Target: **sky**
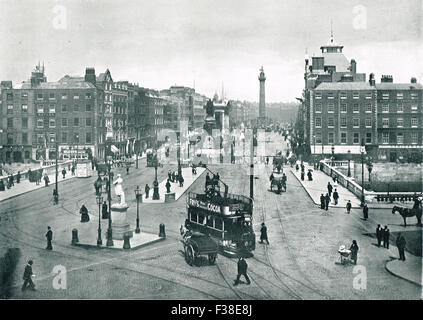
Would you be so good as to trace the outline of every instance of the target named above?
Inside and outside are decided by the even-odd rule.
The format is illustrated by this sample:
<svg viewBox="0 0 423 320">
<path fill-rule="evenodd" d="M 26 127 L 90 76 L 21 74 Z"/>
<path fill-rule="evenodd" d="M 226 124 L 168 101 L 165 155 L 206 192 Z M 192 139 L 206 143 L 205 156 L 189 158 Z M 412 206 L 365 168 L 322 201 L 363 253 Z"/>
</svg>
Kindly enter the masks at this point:
<svg viewBox="0 0 423 320">
<path fill-rule="evenodd" d="M 378 82 L 382 74 L 391 74 L 396 82 L 409 82 L 412 76 L 423 82 L 423 44 L 422 30 L 423 0 L 388 1 L 384 0 L 359 1 L 329 0 L 152 0 L 0 0 L 0 80 L 11 80 L 16 84 L 28 79 L 37 61 L 44 61 L 48 81 L 56 81 L 65 75 L 83 75 L 86 67 L 94 67 L 98 74 L 109 68 L 115 81 L 126 80 L 147 88 L 164 89 L 176 84 L 195 88 L 197 92 L 212 97 L 216 90 L 220 96 L 224 86 L 225 98 L 258 101 L 259 93 L 258 69 L 263 65 L 266 76 L 266 102 L 289 102 L 300 96 L 303 88 L 304 56 L 307 49 L 308 56 L 319 55 L 321 45 L 326 44 L 330 36 L 331 20 L 335 42 L 344 45 L 344 53 L 348 60 L 357 60 L 357 72 L 374 73 Z"/>
</svg>

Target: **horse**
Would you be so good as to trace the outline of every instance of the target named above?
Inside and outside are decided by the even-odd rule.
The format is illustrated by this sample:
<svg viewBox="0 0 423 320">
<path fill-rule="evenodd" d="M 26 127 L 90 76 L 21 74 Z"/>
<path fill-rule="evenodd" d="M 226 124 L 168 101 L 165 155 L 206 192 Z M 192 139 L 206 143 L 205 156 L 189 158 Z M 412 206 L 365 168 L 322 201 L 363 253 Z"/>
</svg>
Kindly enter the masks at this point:
<svg viewBox="0 0 423 320">
<path fill-rule="evenodd" d="M 394 206 L 392 210 L 392 214 L 394 214 L 397 212 L 403 217 L 404 223 L 404 227 L 406 227 L 406 218 L 416 216 L 416 217 L 418 221 L 417 225 L 420 226 L 422 225 L 421 221 L 422 213 L 422 209 L 420 208 L 408 208 L 396 206 Z"/>
</svg>

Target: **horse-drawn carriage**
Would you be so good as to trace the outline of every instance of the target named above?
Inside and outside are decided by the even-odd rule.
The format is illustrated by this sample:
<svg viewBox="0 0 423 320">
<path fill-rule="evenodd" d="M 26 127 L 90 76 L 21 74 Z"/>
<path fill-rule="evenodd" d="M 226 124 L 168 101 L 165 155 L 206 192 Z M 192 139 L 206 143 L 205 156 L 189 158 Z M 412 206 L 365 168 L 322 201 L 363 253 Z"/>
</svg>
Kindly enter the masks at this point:
<svg viewBox="0 0 423 320">
<path fill-rule="evenodd" d="M 406 218 L 416 216 L 417 220 L 417 225 L 420 226 L 422 225 L 421 221 L 422 213 L 422 207 L 421 202 L 422 204 L 422 199 L 421 195 L 420 197 L 415 196 L 414 199 L 414 204 L 412 208 L 401 206 L 395 205 L 392 210 L 392 214 L 394 214 L 397 212 L 401 215 L 404 221 L 404 227 L 406 227 Z"/>
<path fill-rule="evenodd" d="M 198 257 L 203 256 L 207 256 L 209 264 L 211 265 L 215 263 L 218 251 L 218 246 L 216 242 L 209 236 L 205 234 L 197 232 L 184 232 L 182 241 L 184 248 L 184 256 L 187 263 L 192 266 L 197 261 Z"/>
<path fill-rule="evenodd" d="M 275 187 L 277 188 L 277 192 L 279 195 L 282 191 L 282 189 L 283 189 L 285 193 L 287 189 L 286 184 L 286 177 L 284 173 L 282 172 L 283 173 L 272 172 L 272 173 L 270 177 L 271 187 L 271 191 L 273 191 L 273 187 Z"/>
<path fill-rule="evenodd" d="M 284 158 L 282 154 L 282 151 L 277 151 L 276 154 L 273 159 L 273 168 L 274 172 L 276 169 L 279 174 L 283 166 L 284 162 Z"/>
</svg>

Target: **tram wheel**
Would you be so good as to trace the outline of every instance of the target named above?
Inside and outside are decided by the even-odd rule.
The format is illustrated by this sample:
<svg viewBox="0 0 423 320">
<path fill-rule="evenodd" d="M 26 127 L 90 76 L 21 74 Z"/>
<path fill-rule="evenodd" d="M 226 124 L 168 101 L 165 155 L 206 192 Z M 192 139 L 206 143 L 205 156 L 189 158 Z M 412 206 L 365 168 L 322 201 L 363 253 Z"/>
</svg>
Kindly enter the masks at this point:
<svg viewBox="0 0 423 320">
<path fill-rule="evenodd" d="M 214 254 L 209 254 L 208 257 L 209 264 L 212 265 L 215 263 L 217 255 L 217 253 L 212 253 Z"/>
<path fill-rule="evenodd" d="M 188 245 L 187 247 L 186 245 L 185 256 L 186 262 L 191 266 L 193 265 L 195 258 L 194 247 L 193 249 L 192 245 Z"/>
</svg>

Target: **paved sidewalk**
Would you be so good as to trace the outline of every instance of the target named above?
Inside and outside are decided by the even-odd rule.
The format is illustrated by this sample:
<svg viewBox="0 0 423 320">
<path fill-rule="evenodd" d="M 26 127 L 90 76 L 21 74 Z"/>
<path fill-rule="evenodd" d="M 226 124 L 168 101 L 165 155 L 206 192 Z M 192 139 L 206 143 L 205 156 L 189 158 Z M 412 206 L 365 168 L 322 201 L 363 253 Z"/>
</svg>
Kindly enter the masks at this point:
<svg viewBox="0 0 423 320">
<path fill-rule="evenodd" d="M 311 166 L 304 163 L 305 169 L 305 179 L 303 182 L 301 179 L 301 168 L 297 172 L 295 168 L 290 168 L 292 173 L 299 181 L 305 189 L 312 199 L 314 203 L 320 206 L 320 198 L 321 194 L 326 195 L 327 191 L 327 185 L 329 181 L 333 187 L 333 179 L 327 175 L 323 172 L 316 170 Z M 339 195 L 338 204 L 339 205 L 335 205 L 332 197 L 329 207 L 338 207 L 346 208 L 346 203 L 351 199 L 352 208 L 360 208 L 360 200 L 351 192 L 342 186 L 338 184 L 337 189 Z M 308 169 L 313 169 L 313 181 L 308 181 L 307 175 Z M 333 192 L 335 188 L 331 191 Z"/>
<path fill-rule="evenodd" d="M 201 167 L 197 167 L 197 174 L 192 176 L 192 167 L 182 168 L 182 175 L 184 179 L 184 186 L 180 187 L 178 182 L 172 183 L 171 181 L 171 189 L 170 187 L 171 192 L 175 192 L 175 201 L 179 199 L 184 193 L 202 174 L 206 169 Z M 150 187 L 149 198 L 145 199 L 145 192 L 142 197 L 142 203 L 165 203 L 166 187 L 167 177 L 163 181 L 159 183 L 159 190 L 160 200 L 153 200 L 152 197 L 153 197 L 154 189 L 151 184 Z"/>
<path fill-rule="evenodd" d="M 385 266 L 386 270 L 395 276 L 403 279 L 413 283 L 417 285 L 422 286 L 422 257 L 415 256 L 407 252 L 406 253 L 406 261 L 402 261 L 398 259 L 395 259 L 387 262 Z M 396 247 L 393 248 L 397 251 Z"/>
</svg>

